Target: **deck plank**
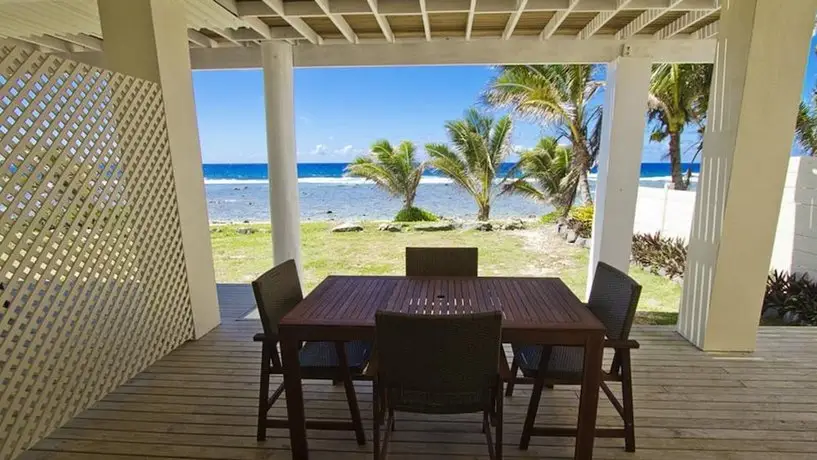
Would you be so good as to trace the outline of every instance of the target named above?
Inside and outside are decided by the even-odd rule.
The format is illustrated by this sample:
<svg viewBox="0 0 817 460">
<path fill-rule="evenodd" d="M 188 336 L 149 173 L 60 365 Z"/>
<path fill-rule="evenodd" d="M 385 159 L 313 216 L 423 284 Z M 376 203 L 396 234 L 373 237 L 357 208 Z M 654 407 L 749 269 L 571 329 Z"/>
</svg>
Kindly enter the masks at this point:
<svg viewBox="0 0 817 460">
<path fill-rule="evenodd" d="M 633 354 L 638 453 L 627 454 L 620 440 L 597 440 L 596 455 L 598 459 L 752 460 L 817 458 L 817 328 L 761 327 L 755 354 L 702 353 L 677 335 L 672 328 L 656 326 L 636 326 L 632 334 L 643 346 Z M 222 325 L 199 341 L 184 344 L 20 456 L 24 460 L 125 459 L 289 459 L 288 438 L 285 430 L 269 430 L 267 442 L 255 441 L 255 408 L 260 350 L 250 337 L 261 328 L 257 321 L 240 319 L 255 307 L 251 291 L 247 285 L 219 285 Z M 400 460 L 412 458 L 431 459 L 445 457 L 471 460 L 487 458 L 478 416 L 456 415 L 431 417 L 400 413 L 389 458 Z M 505 398 L 506 459 L 572 458 L 572 439 L 534 438 L 528 453 L 516 449 L 530 389 L 520 385 L 512 398 Z M 368 447 L 357 447 L 352 433 L 317 431 L 310 432 L 311 459 L 363 460 L 371 457 Z M 343 390 L 323 382 L 307 381 L 303 387 L 308 415 L 342 420 L 348 416 Z M 575 423 L 578 395 L 576 387 L 558 387 L 543 396 L 539 419 L 567 425 Z M 365 382 L 356 382 L 365 426 L 370 426 L 371 386 Z M 620 422 L 608 401 L 602 400 L 599 410 L 599 426 L 616 426 Z M 284 404 L 270 410 L 271 416 L 286 416 Z"/>
</svg>

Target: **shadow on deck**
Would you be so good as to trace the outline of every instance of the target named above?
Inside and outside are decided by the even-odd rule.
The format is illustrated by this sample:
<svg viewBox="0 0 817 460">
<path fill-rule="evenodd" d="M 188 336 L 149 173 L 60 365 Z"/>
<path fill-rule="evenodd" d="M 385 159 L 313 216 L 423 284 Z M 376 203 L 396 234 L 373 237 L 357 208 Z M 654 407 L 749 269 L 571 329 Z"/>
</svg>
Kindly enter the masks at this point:
<svg viewBox="0 0 817 460">
<path fill-rule="evenodd" d="M 757 352 L 750 354 L 705 354 L 690 345 L 669 327 L 639 326 L 632 334 L 643 346 L 634 353 L 635 403 L 638 453 L 624 453 L 622 440 L 597 440 L 594 458 L 692 460 L 725 459 L 817 459 L 817 328 L 761 328 Z M 223 324 L 199 341 L 186 343 L 136 376 L 20 457 L 24 459 L 248 459 L 290 459 L 286 430 L 268 430 L 268 441 L 259 444 L 254 437 L 260 349 L 250 338 L 261 329 L 257 321 L 240 319 L 255 307 L 249 285 L 219 285 Z M 390 459 L 433 458 L 487 459 L 478 416 L 401 416 L 390 449 Z M 506 458 L 572 458 L 572 439 L 534 438 L 527 453 L 516 449 L 530 388 L 519 385 L 514 397 L 505 399 Z M 311 459 L 361 460 L 371 458 L 371 444 L 358 448 L 352 433 L 311 431 L 310 438 Z M 343 389 L 323 382 L 305 382 L 306 411 L 310 417 L 347 418 Z M 564 386 L 545 393 L 538 418 L 539 422 L 575 424 L 578 388 Z M 371 425 L 371 385 L 358 383 L 365 427 Z M 619 421 L 609 401 L 600 401 L 599 426 L 616 426 Z M 283 403 L 270 413 L 285 416 Z"/>
</svg>

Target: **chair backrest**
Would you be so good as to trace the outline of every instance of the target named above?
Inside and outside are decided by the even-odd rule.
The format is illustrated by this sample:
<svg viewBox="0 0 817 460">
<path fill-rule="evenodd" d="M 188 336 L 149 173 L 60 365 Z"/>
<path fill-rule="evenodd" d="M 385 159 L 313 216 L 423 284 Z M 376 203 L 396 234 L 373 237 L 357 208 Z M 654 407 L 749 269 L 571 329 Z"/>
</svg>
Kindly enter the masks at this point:
<svg viewBox="0 0 817 460">
<path fill-rule="evenodd" d="M 625 273 L 603 262 L 599 262 L 596 269 L 587 306 L 605 326 L 607 330 L 606 334 L 608 338 L 618 340 L 627 339 L 633 322 L 641 291 L 641 286 Z"/>
<path fill-rule="evenodd" d="M 445 248 L 406 247 L 406 276 L 455 276 L 474 277 L 478 276 L 478 249 L 474 247 Z"/>
<path fill-rule="evenodd" d="M 252 282 L 253 289 L 264 332 L 267 338 L 274 339 L 277 335 L 279 321 L 303 299 L 303 295 L 295 262 L 291 260 L 287 260 L 264 273 Z"/>
<path fill-rule="evenodd" d="M 498 377 L 499 354 L 501 349 L 502 312 L 494 312 L 460 315 L 431 315 L 411 314 L 381 311 L 376 314 L 376 332 L 377 374 L 378 384 L 390 399 L 390 406 L 398 410 L 426 413 L 466 413 L 483 411 L 490 405 L 490 390 Z"/>
</svg>

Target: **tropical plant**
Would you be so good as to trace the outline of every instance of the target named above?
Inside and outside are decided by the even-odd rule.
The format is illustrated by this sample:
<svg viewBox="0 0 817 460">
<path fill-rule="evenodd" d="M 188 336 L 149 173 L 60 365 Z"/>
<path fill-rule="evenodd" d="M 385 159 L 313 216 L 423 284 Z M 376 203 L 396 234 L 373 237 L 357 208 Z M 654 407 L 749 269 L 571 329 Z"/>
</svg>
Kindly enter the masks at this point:
<svg viewBox="0 0 817 460">
<path fill-rule="evenodd" d="M 805 154 L 813 157 L 817 156 L 817 88 L 812 90 L 810 101 L 800 101 L 796 122 L 796 138 L 799 145 Z"/>
<path fill-rule="evenodd" d="M 812 325 L 817 325 L 817 283 L 806 274 L 783 272 L 775 270 L 768 276 L 763 306 L 764 314 L 769 309 L 774 308 L 777 312 L 778 316 L 783 317 L 787 312 L 800 322 Z"/>
<path fill-rule="evenodd" d="M 426 166 L 426 162 L 417 162 L 416 157 L 416 147 L 411 141 L 403 141 L 395 148 L 386 140 L 379 140 L 372 144 L 370 154 L 363 156 L 359 156 L 345 168 L 346 175 L 365 179 L 373 182 L 379 187 L 391 195 L 402 199 L 403 206 L 398 214 L 397 218 L 419 218 L 419 220 L 425 220 L 424 216 L 431 214 L 416 209 L 413 205 L 416 195 L 418 186 Z"/>
<path fill-rule="evenodd" d="M 464 119 L 446 122 L 445 127 L 451 146 L 444 144 L 427 144 L 425 148 L 430 158 L 429 162 L 431 166 L 450 178 L 460 187 L 473 197 L 478 207 L 478 220 L 484 221 L 489 219 L 491 204 L 496 194 L 494 182 L 501 164 L 512 152 L 511 138 L 512 122 L 507 115 L 496 120 L 491 116 L 483 114 L 472 108 L 465 112 Z"/>
<path fill-rule="evenodd" d="M 523 195 L 534 200 L 548 204 L 556 208 L 562 216 L 566 216 L 575 199 L 576 191 L 576 183 L 579 176 L 572 170 L 573 158 L 572 149 L 559 145 L 557 137 L 542 137 L 533 149 L 521 152 L 519 162 L 508 172 L 508 181 L 503 188 L 503 193 Z"/>
<path fill-rule="evenodd" d="M 573 208 L 572 208 L 568 214 L 566 221 L 567 227 L 575 231 L 577 236 L 589 239 L 592 237 L 592 229 L 594 214 L 594 205 L 585 205 Z"/>
<path fill-rule="evenodd" d="M 672 181 L 675 188 L 681 190 L 687 189 L 689 185 L 689 173 L 685 179 L 682 170 L 681 136 L 687 124 L 694 123 L 701 127 L 706 116 L 711 78 L 712 66 L 707 64 L 660 64 L 653 67 L 648 105 L 648 115 L 652 129 L 650 140 L 656 142 L 662 142 L 668 138 L 668 151 L 667 156 L 670 160 Z M 701 128 L 698 134 L 702 134 Z"/>
<path fill-rule="evenodd" d="M 654 273 L 671 278 L 678 278 L 683 277 L 687 259 L 687 245 L 683 239 L 665 237 L 658 232 L 653 234 L 633 234 L 631 254 L 633 262 Z"/>
<path fill-rule="evenodd" d="M 576 177 L 575 185 L 578 189 L 577 194 L 585 205 L 593 203 L 587 175 L 593 166 L 598 153 L 601 118 L 601 105 L 591 105 L 591 98 L 603 84 L 597 77 L 600 67 L 596 65 L 528 65 L 524 66 L 502 66 L 484 94 L 485 101 L 492 106 L 511 109 L 516 116 L 555 127 L 559 136 L 568 139 L 573 149 L 571 168 Z"/>
</svg>

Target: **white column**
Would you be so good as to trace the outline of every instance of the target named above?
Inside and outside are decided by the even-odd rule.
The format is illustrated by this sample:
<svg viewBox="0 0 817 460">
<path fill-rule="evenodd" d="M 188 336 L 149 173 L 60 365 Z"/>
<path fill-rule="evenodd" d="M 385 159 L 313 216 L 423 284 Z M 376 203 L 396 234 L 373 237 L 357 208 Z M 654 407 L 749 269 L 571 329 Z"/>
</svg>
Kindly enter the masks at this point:
<svg viewBox="0 0 817 460">
<path fill-rule="evenodd" d="M 598 159 L 598 175 L 595 196 L 595 205 L 587 289 L 588 297 L 597 263 L 603 261 L 623 271 L 628 272 L 637 199 L 646 115 L 646 110 L 652 66 L 650 58 L 620 57 L 607 65 L 607 81 L 603 111 L 601 143 Z"/>
<path fill-rule="evenodd" d="M 200 149 L 188 46 L 186 14 L 182 2 L 159 0 L 97 0 L 104 39 L 105 66 L 116 71 L 159 83 L 162 89 L 180 218 L 185 260 L 189 283 L 196 339 L 201 337 L 220 323 L 220 318 L 211 245 Z"/>
<path fill-rule="evenodd" d="M 302 273 L 300 255 L 300 219 L 294 122 L 293 77 L 293 65 L 292 46 L 283 42 L 263 42 L 261 46 L 265 96 L 270 200 L 274 263 L 277 264 L 293 258 Z"/>
<path fill-rule="evenodd" d="M 755 348 L 758 323 L 793 136 L 795 119 L 810 43 L 817 1 L 734 0 L 723 2 L 700 177 L 697 192 L 678 328 L 680 333 L 698 347 L 710 351 L 751 351 Z"/>
</svg>

